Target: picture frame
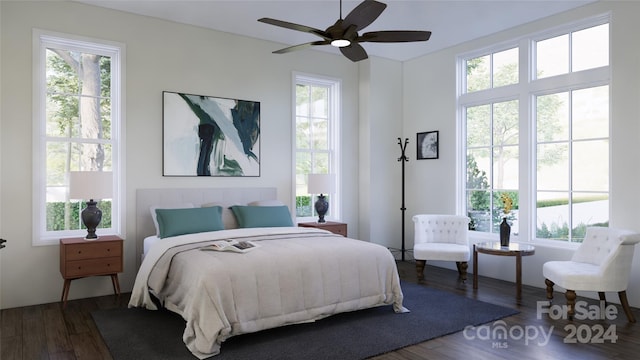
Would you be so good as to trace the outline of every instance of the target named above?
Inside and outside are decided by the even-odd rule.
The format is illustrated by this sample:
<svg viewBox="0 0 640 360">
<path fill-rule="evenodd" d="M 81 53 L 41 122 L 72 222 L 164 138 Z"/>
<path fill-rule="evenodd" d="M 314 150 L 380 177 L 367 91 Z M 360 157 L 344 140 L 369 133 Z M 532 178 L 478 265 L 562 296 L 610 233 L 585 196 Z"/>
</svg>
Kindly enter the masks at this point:
<svg viewBox="0 0 640 360">
<path fill-rule="evenodd" d="M 201 176 L 260 177 L 260 102 L 254 101 L 163 91 L 163 176 Z"/>
<path fill-rule="evenodd" d="M 417 133 L 417 160 L 434 159 L 439 159 L 439 131 L 429 131 L 427 132 L 423 132 Z"/>
</svg>

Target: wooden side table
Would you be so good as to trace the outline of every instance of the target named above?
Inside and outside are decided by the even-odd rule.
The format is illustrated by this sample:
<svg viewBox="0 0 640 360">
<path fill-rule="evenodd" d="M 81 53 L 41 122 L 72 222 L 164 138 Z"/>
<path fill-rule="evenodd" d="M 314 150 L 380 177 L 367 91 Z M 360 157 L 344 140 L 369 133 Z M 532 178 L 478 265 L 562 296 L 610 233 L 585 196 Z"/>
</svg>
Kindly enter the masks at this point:
<svg viewBox="0 0 640 360">
<path fill-rule="evenodd" d="M 64 308 L 66 306 L 71 280 L 93 276 L 110 276 L 115 294 L 120 296 L 120 288 L 117 274 L 123 271 L 123 239 L 113 235 L 101 236 L 95 240 L 87 240 L 81 237 L 75 238 L 60 239 L 60 271 L 64 280 L 64 285 L 61 299 Z"/>
<path fill-rule="evenodd" d="M 317 228 L 327 230 L 335 234 L 341 235 L 345 237 L 347 236 L 347 224 L 345 223 L 328 221 L 323 223 L 313 222 L 308 222 L 298 223 L 298 227 L 304 227 Z"/>
<path fill-rule="evenodd" d="M 511 243 L 507 246 L 501 246 L 500 242 L 484 242 L 473 245 L 473 258 L 474 262 L 473 269 L 473 288 L 478 289 L 478 253 L 482 253 L 491 255 L 506 256 L 516 256 L 516 298 L 518 303 L 520 303 L 522 296 L 522 257 L 535 254 L 535 247 L 532 245 L 520 243 Z"/>
</svg>

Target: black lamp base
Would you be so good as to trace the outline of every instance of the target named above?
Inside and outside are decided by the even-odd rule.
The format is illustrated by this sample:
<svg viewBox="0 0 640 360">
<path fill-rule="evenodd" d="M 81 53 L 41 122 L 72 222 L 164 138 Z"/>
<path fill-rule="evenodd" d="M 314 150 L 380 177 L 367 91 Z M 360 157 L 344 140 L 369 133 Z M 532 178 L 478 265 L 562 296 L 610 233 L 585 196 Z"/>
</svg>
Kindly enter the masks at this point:
<svg viewBox="0 0 640 360">
<path fill-rule="evenodd" d="M 324 223 L 326 222 L 324 218 L 324 217 L 327 212 L 329 208 L 329 204 L 326 200 L 324 195 L 320 194 L 318 197 L 316 202 L 314 206 L 315 206 L 316 213 L 317 213 L 319 217 L 317 222 L 320 223 Z"/>
<path fill-rule="evenodd" d="M 90 240 L 94 240 L 98 238 L 96 234 L 96 227 L 100 224 L 102 216 L 102 212 L 96 205 L 98 204 L 92 199 L 86 203 L 87 207 L 82 211 L 81 216 L 83 223 L 87 229 L 87 235 L 84 239 Z"/>
</svg>

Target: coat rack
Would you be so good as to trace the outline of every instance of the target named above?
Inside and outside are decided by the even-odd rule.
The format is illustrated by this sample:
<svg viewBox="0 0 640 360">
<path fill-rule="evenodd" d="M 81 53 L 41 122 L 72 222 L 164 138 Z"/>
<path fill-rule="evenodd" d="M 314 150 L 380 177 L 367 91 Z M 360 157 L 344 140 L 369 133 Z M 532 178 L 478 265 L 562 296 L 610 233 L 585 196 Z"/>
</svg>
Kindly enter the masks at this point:
<svg viewBox="0 0 640 360">
<path fill-rule="evenodd" d="M 402 204 L 400 209 L 402 216 L 402 235 L 401 256 L 401 260 L 405 262 L 405 213 L 406 209 L 405 204 L 405 163 L 409 161 L 406 155 L 406 149 L 408 142 L 408 138 L 405 138 L 404 145 L 401 139 L 402 138 L 398 138 L 398 143 L 400 147 L 401 151 L 401 155 L 398 159 L 402 164 Z"/>
</svg>

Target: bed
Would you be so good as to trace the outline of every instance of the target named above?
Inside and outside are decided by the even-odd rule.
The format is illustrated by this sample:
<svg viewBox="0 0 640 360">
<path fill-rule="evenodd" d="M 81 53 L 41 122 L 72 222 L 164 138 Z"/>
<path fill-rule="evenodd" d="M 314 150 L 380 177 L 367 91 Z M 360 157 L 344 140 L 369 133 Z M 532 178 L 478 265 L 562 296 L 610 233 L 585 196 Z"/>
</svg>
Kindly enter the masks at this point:
<svg viewBox="0 0 640 360">
<path fill-rule="evenodd" d="M 141 189 L 137 191 L 137 235 L 136 244 L 141 262 L 129 305 L 154 310 L 161 306 L 182 316 L 186 322 L 183 341 L 192 354 L 201 359 L 213 356 L 224 350 L 223 341 L 233 336 L 291 324 L 315 321 L 337 313 L 387 305 L 398 313 L 409 311 L 402 306 L 403 297 L 395 261 L 389 250 L 379 245 L 359 240 L 346 238 L 321 229 L 294 227 L 288 207 L 277 201 L 275 188 L 233 188 L 229 189 Z M 248 241 L 256 247 L 245 253 L 201 250 L 219 240 Z"/>
</svg>

